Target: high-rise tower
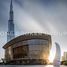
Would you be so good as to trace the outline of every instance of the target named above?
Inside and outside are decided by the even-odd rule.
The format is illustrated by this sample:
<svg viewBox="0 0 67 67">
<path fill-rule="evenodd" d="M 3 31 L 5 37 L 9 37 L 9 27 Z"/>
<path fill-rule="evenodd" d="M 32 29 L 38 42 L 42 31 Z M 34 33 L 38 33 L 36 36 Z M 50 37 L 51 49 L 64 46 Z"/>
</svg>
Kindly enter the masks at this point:
<svg viewBox="0 0 67 67">
<path fill-rule="evenodd" d="M 15 37 L 14 28 L 14 19 L 13 21 L 14 17 L 13 12 L 13 7 L 12 0 L 11 0 L 10 7 L 9 18 L 8 23 L 8 27 L 7 38 L 7 42 L 11 40 Z"/>
</svg>

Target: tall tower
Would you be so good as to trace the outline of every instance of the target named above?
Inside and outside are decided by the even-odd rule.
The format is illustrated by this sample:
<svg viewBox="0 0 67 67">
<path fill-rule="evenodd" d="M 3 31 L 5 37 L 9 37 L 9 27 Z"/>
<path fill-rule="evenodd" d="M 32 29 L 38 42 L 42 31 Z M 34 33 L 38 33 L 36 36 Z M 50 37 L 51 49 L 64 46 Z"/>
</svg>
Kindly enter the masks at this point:
<svg viewBox="0 0 67 67">
<path fill-rule="evenodd" d="M 7 42 L 11 40 L 15 37 L 14 28 L 14 19 L 13 21 L 14 17 L 13 12 L 13 7 L 12 0 L 11 0 L 10 7 L 9 18 L 8 23 L 8 27 L 7 38 Z"/>
</svg>

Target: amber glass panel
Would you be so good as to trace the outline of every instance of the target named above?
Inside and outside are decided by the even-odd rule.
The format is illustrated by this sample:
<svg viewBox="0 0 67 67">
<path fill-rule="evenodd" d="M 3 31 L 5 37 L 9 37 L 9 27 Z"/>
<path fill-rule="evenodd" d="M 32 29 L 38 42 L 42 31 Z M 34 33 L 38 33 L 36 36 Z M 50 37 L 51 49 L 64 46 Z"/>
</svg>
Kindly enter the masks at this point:
<svg viewBox="0 0 67 67">
<path fill-rule="evenodd" d="M 29 49 L 28 51 L 28 45 L 24 45 L 19 47 L 13 48 L 13 57 L 16 58 L 23 58 L 27 56 L 28 54 Z"/>
</svg>

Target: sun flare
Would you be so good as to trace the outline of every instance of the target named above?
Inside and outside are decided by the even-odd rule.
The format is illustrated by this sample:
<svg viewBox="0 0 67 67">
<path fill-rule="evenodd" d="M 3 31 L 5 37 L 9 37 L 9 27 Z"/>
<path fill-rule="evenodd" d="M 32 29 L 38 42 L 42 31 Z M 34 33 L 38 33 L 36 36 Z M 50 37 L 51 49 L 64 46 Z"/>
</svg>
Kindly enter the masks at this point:
<svg viewBox="0 0 67 67">
<path fill-rule="evenodd" d="M 54 59 L 55 55 L 55 49 L 53 47 L 50 52 L 49 58 L 49 62 L 51 62 L 52 63 Z"/>
<path fill-rule="evenodd" d="M 54 58 L 54 55 L 53 57 L 52 52 L 49 57 L 49 62 L 53 62 Z"/>
</svg>

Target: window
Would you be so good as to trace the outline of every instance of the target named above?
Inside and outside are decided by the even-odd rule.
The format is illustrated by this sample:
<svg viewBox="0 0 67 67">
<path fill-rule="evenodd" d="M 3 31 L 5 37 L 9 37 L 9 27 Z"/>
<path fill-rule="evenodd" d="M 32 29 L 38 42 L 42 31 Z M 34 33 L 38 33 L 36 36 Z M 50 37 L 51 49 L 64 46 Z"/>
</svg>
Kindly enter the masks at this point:
<svg viewBox="0 0 67 67">
<path fill-rule="evenodd" d="M 48 40 L 38 39 L 31 39 L 33 40 L 28 40 L 28 44 L 31 45 L 47 45 L 48 44 Z"/>
</svg>

